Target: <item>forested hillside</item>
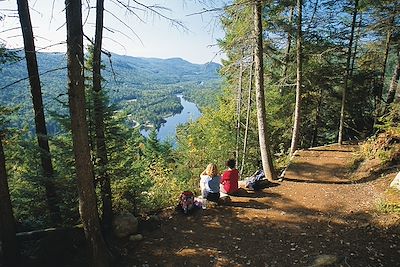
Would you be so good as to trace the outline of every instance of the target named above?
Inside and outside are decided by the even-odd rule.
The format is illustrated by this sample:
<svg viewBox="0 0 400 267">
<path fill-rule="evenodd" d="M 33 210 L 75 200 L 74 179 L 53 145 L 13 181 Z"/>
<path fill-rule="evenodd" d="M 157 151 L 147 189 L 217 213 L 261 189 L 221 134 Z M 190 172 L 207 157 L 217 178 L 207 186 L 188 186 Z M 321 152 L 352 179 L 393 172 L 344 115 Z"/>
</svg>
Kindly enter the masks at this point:
<svg viewBox="0 0 400 267">
<path fill-rule="evenodd" d="M 180 112 L 182 108 L 179 99 L 174 95 L 180 93 L 201 95 L 210 90 L 217 91 L 221 80 L 218 72 L 220 65 L 212 62 L 205 64 L 194 64 L 179 58 L 164 59 L 131 57 L 114 54 L 103 55 L 103 72 L 104 86 L 111 104 L 116 104 L 115 108 L 123 111 L 129 114 L 133 114 L 132 118 L 142 124 L 149 123 L 159 127 L 164 117 Z M 67 79 L 66 58 L 65 53 L 36 53 L 41 76 L 42 88 L 46 111 L 53 113 L 57 112 L 66 114 L 67 92 L 66 83 Z M 20 58 L 19 62 L 6 63 L 1 72 L 0 87 L 3 92 L 0 96 L 0 103 L 7 105 L 21 106 L 18 125 L 28 122 L 31 106 L 28 91 L 28 77 L 25 59 L 23 53 L 16 53 Z M 55 128 L 54 121 L 50 125 L 53 133 Z"/>
<path fill-rule="evenodd" d="M 392 102 L 398 98 L 399 60 L 399 47 L 398 43 L 399 19 L 398 1 L 298 1 L 296 2 L 263 2 L 262 14 L 263 60 L 263 71 L 267 132 L 272 153 L 278 155 L 275 160 L 282 160 L 281 155 L 288 155 L 298 148 L 305 148 L 345 141 L 362 141 L 378 132 L 391 109 L 396 107 Z M 203 118 L 187 127 L 182 136 L 193 135 L 193 140 L 182 139 L 185 150 L 204 151 L 191 155 L 204 164 L 220 155 L 218 151 L 224 151 L 224 158 L 234 154 L 242 170 L 251 172 L 260 155 L 258 126 L 259 97 L 256 93 L 257 89 L 257 64 L 254 57 L 256 44 L 253 8 L 239 0 L 224 10 L 221 16 L 221 21 L 226 31 L 226 36 L 219 44 L 227 55 L 227 59 L 223 61 L 221 72 L 226 81 L 224 85 L 225 93 L 222 98 L 218 109 L 204 114 Z M 214 134 L 198 135 L 205 128 L 217 128 Z"/>
</svg>

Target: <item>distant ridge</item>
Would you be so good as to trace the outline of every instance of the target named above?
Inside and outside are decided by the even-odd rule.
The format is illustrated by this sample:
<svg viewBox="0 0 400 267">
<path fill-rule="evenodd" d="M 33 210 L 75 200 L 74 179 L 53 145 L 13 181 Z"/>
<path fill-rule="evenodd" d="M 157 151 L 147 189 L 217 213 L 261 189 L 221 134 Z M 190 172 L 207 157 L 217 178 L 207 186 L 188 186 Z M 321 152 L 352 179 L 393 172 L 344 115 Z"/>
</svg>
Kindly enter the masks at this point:
<svg viewBox="0 0 400 267">
<path fill-rule="evenodd" d="M 183 82 L 191 82 L 196 83 L 221 80 L 218 72 L 221 66 L 220 64 L 212 62 L 204 64 L 195 64 L 181 58 L 166 58 L 168 59 L 136 57 L 121 55 L 112 53 L 111 56 L 112 69 L 108 58 L 103 54 L 103 63 L 107 67 L 103 72 L 105 79 L 112 83 L 115 78 L 119 83 L 126 84 L 134 84 L 135 86 L 175 84 Z M 65 53 L 56 52 L 48 53 L 41 52 L 37 54 L 40 73 L 46 73 L 41 79 L 45 88 L 48 82 L 53 85 L 54 81 L 60 82 L 60 78 L 66 81 L 66 70 L 49 71 L 65 66 L 66 68 L 66 57 Z M 27 77 L 26 63 L 23 59 L 19 62 L 5 65 L 0 73 L 2 79 L 0 79 L 0 89 L 8 84 Z M 10 88 L 20 88 L 22 83 L 20 83 Z M 23 58 L 23 52 L 19 55 Z"/>
</svg>

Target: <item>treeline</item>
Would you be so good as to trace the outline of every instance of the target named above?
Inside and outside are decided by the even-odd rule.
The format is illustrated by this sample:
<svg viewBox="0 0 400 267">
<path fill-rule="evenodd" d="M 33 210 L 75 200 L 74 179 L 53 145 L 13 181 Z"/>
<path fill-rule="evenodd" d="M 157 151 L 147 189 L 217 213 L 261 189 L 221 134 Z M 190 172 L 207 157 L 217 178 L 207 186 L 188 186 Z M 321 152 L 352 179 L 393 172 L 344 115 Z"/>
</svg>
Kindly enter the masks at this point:
<svg viewBox="0 0 400 267">
<path fill-rule="evenodd" d="M 262 30 L 266 113 L 267 129 L 271 152 L 275 155 L 275 167 L 279 168 L 285 165 L 288 156 L 298 148 L 306 148 L 339 142 L 362 141 L 378 132 L 383 119 L 391 113 L 393 100 L 398 101 L 399 59 L 399 1 L 380 1 L 344 0 L 342 1 L 262 1 Z M 203 112 L 203 117 L 198 121 L 180 129 L 178 140 L 183 151 L 190 151 L 187 157 L 189 162 L 199 162 L 203 165 L 218 158 L 236 157 L 243 174 L 251 174 L 260 155 L 260 149 L 256 102 L 255 58 L 256 38 L 254 27 L 254 4 L 260 1 L 245 1 L 237 0 L 224 9 L 220 16 L 227 36 L 219 42 L 227 57 L 220 72 L 225 80 L 224 93 L 215 109 Z"/>
</svg>

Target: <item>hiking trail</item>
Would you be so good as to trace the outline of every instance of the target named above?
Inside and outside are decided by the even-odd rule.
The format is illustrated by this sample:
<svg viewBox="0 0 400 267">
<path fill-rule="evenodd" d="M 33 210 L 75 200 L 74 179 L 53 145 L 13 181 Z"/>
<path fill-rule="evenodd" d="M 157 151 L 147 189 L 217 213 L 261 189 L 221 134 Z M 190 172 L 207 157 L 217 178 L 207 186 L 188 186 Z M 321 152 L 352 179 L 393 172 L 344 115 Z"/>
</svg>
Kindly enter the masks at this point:
<svg viewBox="0 0 400 267">
<path fill-rule="evenodd" d="M 350 168 L 352 164 L 353 153 L 359 146 L 348 146 L 331 145 L 307 150 L 297 151 L 292 162 L 287 169 L 282 182 L 272 182 L 271 186 L 258 192 L 251 191 L 239 197 L 232 197 L 230 203 L 197 211 L 192 215 L 188 216 L 172 211 L 167 211 L 160 215 L 160 226 L 156 229 L 143 232 L 144 240 L 127 244 L 123 252 L 126 256 L 125 266 L 266 266 L 271 267 L 294 266 L 391 266 L 400 266 L 400 255 L 399 214 L 380 214 L 376 208 L 395 173 L 391 174 L 389 178 L 380 176 L 367 179 L 352 180 Z"/>
</svg>

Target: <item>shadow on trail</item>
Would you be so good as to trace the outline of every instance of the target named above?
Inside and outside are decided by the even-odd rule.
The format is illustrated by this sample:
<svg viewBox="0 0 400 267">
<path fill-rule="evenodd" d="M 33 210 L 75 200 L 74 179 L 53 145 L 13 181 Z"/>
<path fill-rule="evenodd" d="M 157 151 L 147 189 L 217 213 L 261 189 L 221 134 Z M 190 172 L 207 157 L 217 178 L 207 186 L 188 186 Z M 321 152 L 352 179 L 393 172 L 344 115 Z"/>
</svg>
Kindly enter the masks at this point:
<svg viewBox="0 0 400 267">
<path fill-rule="evenodd" d="M 283 179 L 286 181 L 302 183 L 320 184 L 353 184 L 356 182 L 350 181 L 333 181 L 315 180 L 298 179 L 296 178 L 288 178 L 284 177 Z"/>
<path fill-rule="evenodd" d="M 275 187 L 280 185 L 279 183 L 275 183 L 268 181 L 262 181 L 260 185 L 260 190 L 247 190 L 243 188 L 239 188 L 238 192 L 235 194 L 231 196 L 235 197 L 239 197 L 256 198 L 264 198 L 272 195 L 270 194 L 272 193 L 268 192 L 262 190 L 265 189 Z"/>
<path fill-rule="evenodd" d="M 222 206 L 238 207 L 245 208 L 264 209 L 270 208 L 270 205 L 268 205 L 264 203 L 250 199 L 249 201 L 233 201 L 225 204 Z"/>
<path fill-rule="evenodd" d="M 333 255 L 335 260 L 330 266 L 400 266 L 400 252 L 398 246 L 400 238 L 392 229 L 382 229 L 370 223 L 373 215 L 363 212 L 357 213 L 347 212 L 339 207 L 331 207 L 322 212 L 293 202 L 283 197 L 276 199 L 277 194 L 267 196 L 264 200 L 234 201 L 228 205 L 218 206 L 212 209 L 200 210 L 192 216 L 186 216 L 182 214 L 174 214 L 165 222 L 159 230 L 151 233 L 145 233 L 145 241 L 131 245 L 126 261 L 120 266 L 130 266 L 134 262 L 136 266 L 273 266 L 311 266 L 319 255 Z M 257 208 L 256 214 L 248 218 L 246 208 Z"/>
<path fill-rule="evenodd" d="M 322 152 L 328 152 L 326 153 L 333 152 L 342 152 L 349 153 L 356 152 L 356 150 L 352 150 L 338 149 L 318 149 L 308 148 L 310 149 L 305 149 L 301 151 L 309 151 L 313 152 L 311 151 Z"/>
</svg>

